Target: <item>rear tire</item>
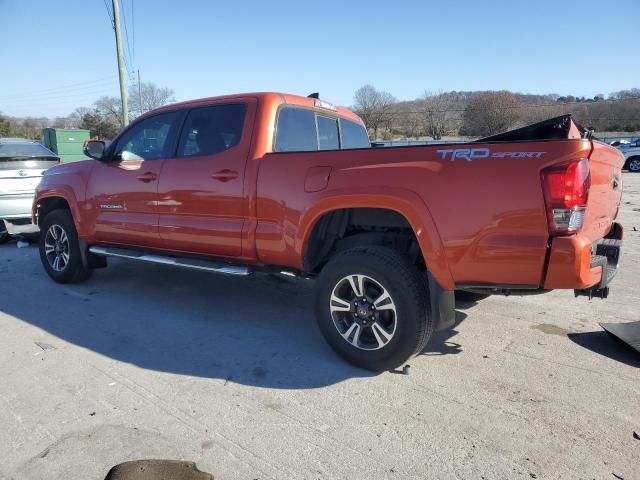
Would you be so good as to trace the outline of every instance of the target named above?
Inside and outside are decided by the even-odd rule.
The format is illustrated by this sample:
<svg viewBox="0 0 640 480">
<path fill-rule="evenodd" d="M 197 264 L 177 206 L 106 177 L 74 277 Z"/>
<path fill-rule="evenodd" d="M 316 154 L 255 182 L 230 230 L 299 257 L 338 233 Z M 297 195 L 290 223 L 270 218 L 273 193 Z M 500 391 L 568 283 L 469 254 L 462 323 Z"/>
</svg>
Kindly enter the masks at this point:
<svg viewBox="0 0 640 480">
<path fill-rule="evenodd" d="M 336 353 L 349 362 L 359 367 L 377 372 L 395 369 L 424 348 L 433 331 L 433 323 L 428 310 L 428 288 L 421 274 L 407 257 L 389 248 L 373 246 L 349 249 L 334 256 L 322 270 L 316 285 L 316 316 L 320 330 L 329 344 Z"/>
<path fill-rule="evenodd" d="M 82 260 L 77 232 L 71 214 L 68 210 L 59 209 L 49 212 L 41 223 L 41 233 L 39 241 L 39 248 L 41 261 L 48 275 L 58 283 L 79 283 L 89 278 L 94 270 L 84 267 Z"/>
</svg>

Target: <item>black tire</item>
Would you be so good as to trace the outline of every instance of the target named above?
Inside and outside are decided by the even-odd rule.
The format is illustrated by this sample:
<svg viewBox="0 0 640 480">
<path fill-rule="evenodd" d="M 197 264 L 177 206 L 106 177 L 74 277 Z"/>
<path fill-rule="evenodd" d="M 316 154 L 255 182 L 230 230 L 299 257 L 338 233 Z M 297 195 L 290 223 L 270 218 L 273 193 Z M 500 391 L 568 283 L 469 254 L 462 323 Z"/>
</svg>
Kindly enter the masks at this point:
<svg viewBox="0 0 640 480">
<path fill-rule="evenodd" d="M 488 298 L 491 294 L 485 294 L 465 291 L 459 290 L 455 290 L 455 297 L 456 301 L 471 302 L 477 302 Z"/>
<path fill-rule="evenodd" d="M 11 237 L 8 233 L 4 225 L 4 221 L 3 223 L 1 219 L 0 222 L 0 244 L 3 244 L 7 242 L 11 239 Z"/>
<path fill-rule="evenodd" d="M 39 240 L 39 248 L 41 261 L 48 275 L 56 282 L 65 284 L 70 283 L 79 283 L 88 279 L 94 271 L 83 266 L 77 232 L 71 214 L 68 210 L 59 209 L 52 211 L 46 215 L 40 225 L 41 232 Z M 58 237 L 62 238 L 61 231 L 65 234 L 67 241 L 67 247 L 60 246 L 60 255 L 53 253 L 48 256 L 45 245 L 51 245 L 56 242 L 50 243 L 54 238 L 49 234 L 51 228 L 55 228 Z M 57 256 L 61 256 L 66 253 L 68 259 L 63 268 L 56 269 L 51 258 Z M 57 267 L 61 267 L 60 263 Z"/>
<path fill-rule="evenodd" d="M 635 173 L 640 172 L 640 157 L 632 157 L 627 160 L 627 167 L 630 172 L 634 172 Z"/>
<path fill-rule="evenodd" d="M 433 331 L 433 323 L 429 312 L 428 289 L 423 276 L 407 257 L 389 248 L 372 246 L 354 248 L 339 253 L 329 261 L 320 274 L 316 286 L 316 318 L 320 329 L 328 343 L 336 353 L 349 362 L 359 367 L 377 372 L 395 369 L 424 348 Z M 331 299 L 334 289 L 345 289 L 343 305 L 350 311 L 331 312 L 338 304 Z M 364 277 L 364 295 L 358 297 L 348 279 L 354 276 Z M 379 308 L 371 307 L 375 296 L 379 299 L 386 290 L 392 300 L 378 301 Z M 367 311 L 363 304 L 374 309 L 370 317 L 359 317 L 356 312 Z M 349 331 L 351 326 L 360 334 L 357 340 L 354 334 L 348 334 L 346 339 L 342 336 Z M 363 300 L 359 311 L 352 303 L 359 298 Z M 386 337 L 377 334 L 384 328 Z M 349 291 L 353 297 L 346 301 Z M 382 347 L 381 338 L 387 342 Z M 368 327 L 360 322 L 368 323 Z"/>
</svg>

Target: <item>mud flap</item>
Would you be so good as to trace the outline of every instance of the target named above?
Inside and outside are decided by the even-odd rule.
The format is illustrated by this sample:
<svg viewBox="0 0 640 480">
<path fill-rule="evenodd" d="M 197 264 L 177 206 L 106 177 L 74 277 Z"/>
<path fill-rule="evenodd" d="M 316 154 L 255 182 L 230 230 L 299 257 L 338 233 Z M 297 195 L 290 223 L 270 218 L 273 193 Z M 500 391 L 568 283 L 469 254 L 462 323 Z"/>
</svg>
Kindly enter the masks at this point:
<svg viewBox="0 0 640 480">
<path fill-rule="evenodd" d="M 106 257 L 93 254 L 89 252 L 89 248 L 87 244 L 83 240 L 79 238 L 78 240 L 79 244 L 82 263 L 85 268 L 95 269 L 107 267 L 107 261 Z"/>
<path fill-rule="evenodd" d="M 428 284 L 430 296 L 431 313 L 434 323 L 434 331 L 441 331 L 452 327 L 455 323 L 455 298 L 454 291 L 443 289 L 430 272 L 427 272 L 428 278 Z"/>
</svg>

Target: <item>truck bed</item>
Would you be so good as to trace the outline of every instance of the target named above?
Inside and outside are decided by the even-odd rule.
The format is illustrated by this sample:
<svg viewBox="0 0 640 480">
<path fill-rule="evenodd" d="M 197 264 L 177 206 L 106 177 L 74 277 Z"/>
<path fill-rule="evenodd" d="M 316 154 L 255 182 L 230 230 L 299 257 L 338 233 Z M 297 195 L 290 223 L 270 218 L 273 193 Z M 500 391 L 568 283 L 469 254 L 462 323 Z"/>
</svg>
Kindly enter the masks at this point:
<svg viewBox="0 0 640 480">
<path fill-rule="evenodd" d="M 500 136 L 466 144 L 447 144 L 301 153 L 271 153 L 261 160 L 258 183 L 256 244 L 259 258 L 266 263 L 295 266 L 296 254 L 304 253 L 306 232 L 322 212 L 344 205 L 374 208 L 384 206 L 402 213 L 415 228 L 427 265 L 446 289 L 462 285 L 497 285 L 524 288 L 541 288 L 544 284 L 551 241 L 540 173 L 546 168 L 584 158 L 590 159 L 592 182 L 584 226 L 580 234 L 583 241 L 594 242 L 607 235 L 617 211 L 622 189 L 612 190 L 613 179 L 620 176 L 621 161 L 618 152 L 604 144 L 581 136 L 580 128 L 570 118 L 562 117 L 547 122 L 547 128 L 528 129 L 538 136 L 547 135 L 557 138 L 513 141 Z M 328 182 L 325 188 L 305 192 L 304 185 L 320 165 L 327 172 Z M 565 138 L 558 138 L 558 129 L 548 125 L 559 125 Z M 516 131 L 515 137 L 525 137 Z"/>
</svg>

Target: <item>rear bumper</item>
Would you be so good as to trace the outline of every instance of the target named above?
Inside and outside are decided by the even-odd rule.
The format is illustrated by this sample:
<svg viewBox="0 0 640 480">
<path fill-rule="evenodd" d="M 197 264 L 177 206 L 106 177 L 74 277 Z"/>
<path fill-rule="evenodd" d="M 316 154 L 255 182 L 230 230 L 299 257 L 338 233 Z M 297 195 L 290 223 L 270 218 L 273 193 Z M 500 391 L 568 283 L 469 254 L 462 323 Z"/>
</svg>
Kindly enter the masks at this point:
<svg viewBox="0 0 640 480">
<path fill-rule="evenodd" d="M 31 193 L 23 194 L 0 195 L 0 219 L 14 219 L 31 218 L 32 205 L 34 198 L 34 194 Z"/>
<path fill-rule="evenodd" d="M 603 289 L 611 282 L 617 272 L 622 243 L 623 231 L 621 225 L 614 223 L 608 236 L 594 244 L 588 239 L 579 235 L 553 238 L 546 276 L 543 289 L 572 289 L 576 290 Z"/>
</svg>

